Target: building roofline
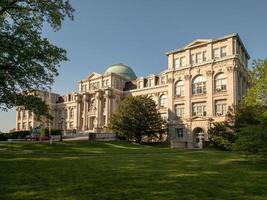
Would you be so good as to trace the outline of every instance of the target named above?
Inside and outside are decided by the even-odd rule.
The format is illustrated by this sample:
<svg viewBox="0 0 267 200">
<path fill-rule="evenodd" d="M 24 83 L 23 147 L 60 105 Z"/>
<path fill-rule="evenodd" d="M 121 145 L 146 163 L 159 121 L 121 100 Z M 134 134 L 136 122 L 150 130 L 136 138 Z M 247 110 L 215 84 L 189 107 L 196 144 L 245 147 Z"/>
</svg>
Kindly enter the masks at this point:
<svg viewBox="0 0 267 200">
<path fill-rule="evenodd" d="M 220 38 L 209 40 L 211 41 L 206 43 L 208 44 L 209 43 L 215 42 L 229 38 L 233 37 L 237 37 L 237 38 L 239 41 L 245 52 L 249 59 L 250 57 L 250 56 L 247 51 L 238 33 L 233 33 L 226 35 L 227 36 L 219 37 Z M 187 49 L 189 49 L 191 48 L 187 46 L 190 44 L 192 44 L 192 42 L 190 42 L 190 43 L 181 48 L 179 48 L 166 52 L 165 55 L 167 56 L 171 54 L 176 53 L 183 51 Z M 193 42 L 199 40 L 197 39 L 195 40 L 193 40 Z M 193 48 L 196 46 L 192 47 Z M 206 38 L 205 40 L 207 40 Z"/>
</svg>

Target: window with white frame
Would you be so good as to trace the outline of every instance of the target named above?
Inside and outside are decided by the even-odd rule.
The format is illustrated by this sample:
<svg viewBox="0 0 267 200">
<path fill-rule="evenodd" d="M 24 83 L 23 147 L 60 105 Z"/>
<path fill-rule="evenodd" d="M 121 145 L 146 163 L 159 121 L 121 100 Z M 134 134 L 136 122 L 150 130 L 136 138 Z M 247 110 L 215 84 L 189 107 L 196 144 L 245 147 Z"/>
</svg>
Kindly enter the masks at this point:
<svg viewBox="0 0 267 200">
<path fill-rule="evenodd" d="M 192 54 L 191 57 L 191 64 L 194 65 L 196 63 L 195 58 L 195 54 Z"/>
<path fill-rule="evenodd" d="M 222 47 L 221 48 L 221 57 L 226 57 L 227 55 L 226 46 Z"/>
<path fill-rule="evenodd" d="M 215 103 L 215 112 L 216 116 L 222 116 L 226 114 L 227 112 L 227 104 L 226 100 L 216 100 Z"/>
<path fill-rule="evenodd" d="M 181 57 L 180 60 L 180 66 L 182 67 L 186 66 L 186 58 L 185 57 Z"/>
<path fill-rule="evenodd" d="M 167 96 L 164 94 L 160 96 L 160 107 L 166 108 L 167 106 Z"/>
<path fill-rule="evenodd" d="M 175 95 L 178 96 L 184 96 L 184 81 L 180 80 L 181 81 L 177 81 L 175 85 Z"/>
<path fill-rule="evenodd" d="M 197 53 L 196 56 L 196 63 L 201 63 L 202 61 L 202 53 Z"/>
<path fill-rule="evenodd" d="M 207 61 L 207 52 L 205 50 L 203 53 L 203 60 L 204 62 Z"/>
<path fill-rule="evenodd" d="M 227 88 L 227 78 L 225 73 L 220 73 L 216 75 L 215 78 L 215 91 L 217 92 L 221 91 L 225 91 Z"/>
<path fill-rule="evenodd" d="M 193 103 L 192 108 L 192 115 L 195 116 L 206 116 L 206 102 L 202 102 L 200 103 Z"/>
<path fill-rule="evenodd" d="M 219 58 L 220 54 L 219 53 L 219 48 L 214 48 L 213 51 L 213 59 Z"/>
<path fill-rule="evenodd" d="M 181 59 L 177 58 L 174 60 L 174 64 L 176 69 L 180 67 L 180 60 Z"/>
<path fill-rule="evenodd" d="M 202 94 L 206 93 L 206 80 L 204 76 L 200 75 L 199 75 L 193 79 L 192 84 L 192 94 Z"/>
<path fill-rule="evenodd" d="M 175 108 L 175 112 L 176 116 L 181 118 L 184 117 L 184 105 L 182 104 L 178 104 L 180 105 L 176 105 Z"/>
<path fill-rule="evenodd" d="M 184 136 L 183 132 L 183 128 L 176 128 L 176 134 L 178 138 L 183 138 Z"/>
</svg>

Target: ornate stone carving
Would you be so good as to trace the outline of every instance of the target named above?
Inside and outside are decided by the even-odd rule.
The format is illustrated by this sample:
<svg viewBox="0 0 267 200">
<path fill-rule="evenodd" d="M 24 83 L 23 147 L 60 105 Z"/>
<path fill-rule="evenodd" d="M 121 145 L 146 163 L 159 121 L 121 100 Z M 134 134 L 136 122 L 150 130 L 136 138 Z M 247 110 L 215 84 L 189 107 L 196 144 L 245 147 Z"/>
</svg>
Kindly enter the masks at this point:
<svg viewBox="0 0 267 200">
<path fill-rule="evenodd" d="M 227 66 L 227 71 L 230 72 L 236 71 L 237 69 L 237 67 L 235 66 L 229 66 L 228 68 Z"/>
<path fill-rule="evenodd" d="M 185 80 L 189 80 L 191 77 L 191 75 L 187 74 L 185 75 L 184 76 Z"/>
<path fill-rule="evenodd" d="M 174 79 L 175 78 L 169 77 L 168 78 L 167 83 L 173 83 Z"/>
<path fill-rule="evenodd" d="M 83 94 L 83 101 L 89 101 L 89 95 L 87 94 Z"/>
<path fill-rule="evenodd" d="M 82 101 L 81 95 L 77 94 L 75 96 L 75 100 L 78 104 L 79 103 Z"/>
<path fill-rule="evenodd" d="M 209 70 L 207 71 L 206 72 L 207 77 L 208 76 L 212 76 L 214 71 L 213 70 Z"/>
</svg>

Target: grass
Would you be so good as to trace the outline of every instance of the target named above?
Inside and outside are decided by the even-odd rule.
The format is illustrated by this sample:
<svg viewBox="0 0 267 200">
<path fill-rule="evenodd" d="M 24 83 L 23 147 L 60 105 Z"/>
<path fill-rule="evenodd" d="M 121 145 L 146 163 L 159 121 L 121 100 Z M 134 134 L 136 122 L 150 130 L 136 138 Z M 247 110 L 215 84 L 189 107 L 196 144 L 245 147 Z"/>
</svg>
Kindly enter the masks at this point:
<svg viewBox="0 0 267 200">
<path fill-rule="evenodd" d="M 72 200 L 95 199 L 119 199 L 123 200 L 132 199 L 150 199 L 157 200 L 170 199 L 197 200 L 201 199 L 210 200 L 218 199 L 225 200 L 230 199 L 267 200 L 267 162 L 258 160 L 247 160 L 236 153 L 213 150 L 184 150 L 170 149 L 165 146 L 147 146 L 123 143 L 93 142 L 83 141 L 81 142 L 74 142 L 54 143 L 54 145 L 33 143 L 27 144 L 23 143 L 17 144 L 0 144 L 0 199 L 6 200 L 33 199 L 43 200 L 56 199 Z"/>
</svg>

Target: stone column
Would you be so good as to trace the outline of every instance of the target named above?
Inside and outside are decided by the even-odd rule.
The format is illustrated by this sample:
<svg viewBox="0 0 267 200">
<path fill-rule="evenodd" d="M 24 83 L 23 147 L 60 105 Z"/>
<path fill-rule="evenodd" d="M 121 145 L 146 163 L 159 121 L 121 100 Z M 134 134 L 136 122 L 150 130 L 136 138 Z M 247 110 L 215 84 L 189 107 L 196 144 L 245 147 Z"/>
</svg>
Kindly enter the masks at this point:
<svg viewBox="0 0 267 200">
<path fill-rule="evenodd" d="M 228 106 L 232 106 L 232 104 L 236 105 L 237 104 L 238 92 L 237 74 L 237 67 L 235 66 L 230 66 L 228 67 L 227 68 L 227 93 L 229 94 L 227 100 L 227 104 Z"/>
<path fill-rule="evenodd" d="M 190 74 L 186 74 L 184 77 L 184 95 L 185 99 L 184 108 L 184 117 L 186 118 L 190 118 L 191 116 L 191 95 L 192 91 L 191 80 L 191 76 Z"/>
<path fill-rule="evenodd" d="M 83 125 L 82 129 L 85 131 L 86 130 L 88 130 L 88 122 L 87 118 L 88 108 L 88 104 L 89 96 L 88 94 L 84 94 L 83 97 L 83 106 L 84 104 L 83 109 Z"/>
<path fill-rule="evenodd" d="M 105 92 L 106 102 L 106 118 L 105 125 L 108 125 L 108 123 L 110 119 L 111 113 L 111 104 L 110 106 L 111 102 L 111 92 L 110 90 L 106 90 Z"/>
<path fill-rule="evenodd" d="M 167 114 L 169 116 L 167 116 L 169 120 L 172 120 L 175 114 L 174 113 L 174 105 L 173 101 L 174 97 L 174 79 L 172 74 L 172 77 L 168 77 L 168 81 L 167 79 L 168 85 L 168 91 L 167 98 L 168 102 L 167 109 L 168 107 Z"/>
<path fill-rule="evenodd" d="M 75 117 L 76 121 L 76 129 L 79 130 L 81 129 L 81 124 L 80 126 L 81 122 L 81 97 L 78 93 L 75 97 L 76 105 L 76 119 Z"/>
<path fill-rule="evenodd" d="M 101 125 L 102 119 L 102 96 L 101 91 L 97 91 L 96 96 L 96 106 L 97 110 L 96 111 L 97 127 L 98 129 Z"/>
<path fill-rule="evenodd" d="M 206 104 L 207 117 L 208 116 L 213 116 L 213 107 L 214 109 L 213 102 L 213 92 L 214 94 L 213 89 L 213 82 L 214 84 L 213 77 L 213 72 L 212 70 L 208 70 L 207 72 L 206 70 L 206 91 L 208 98 Z"/>
</svg>

